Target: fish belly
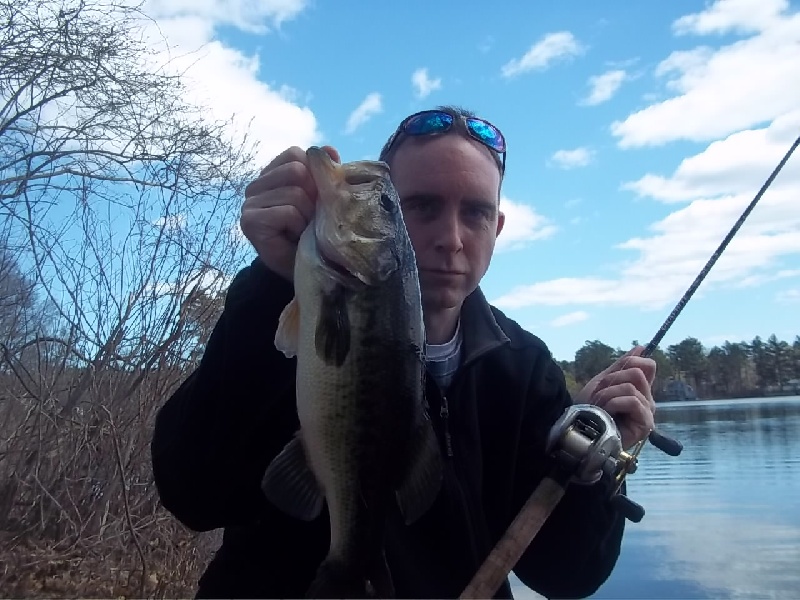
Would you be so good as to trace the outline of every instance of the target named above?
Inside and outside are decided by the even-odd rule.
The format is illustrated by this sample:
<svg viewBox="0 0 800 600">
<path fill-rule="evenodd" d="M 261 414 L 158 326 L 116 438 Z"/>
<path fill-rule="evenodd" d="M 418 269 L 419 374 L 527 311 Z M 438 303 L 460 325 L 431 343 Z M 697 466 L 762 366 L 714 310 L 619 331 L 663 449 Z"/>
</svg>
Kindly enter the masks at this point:
<svg viewBox="0 0 800 600">
<path fill-rule="evenodd" d="M 391 302 L 397 303 L 397 295 L 390 299 L 373 292 L 363 298 L 353 297 L 348 304 L 351 342 L 347 358 L 340 367 L 325 364 L 316 354 L 313 327 L 302 333 L 300 356 L 314 357 L 303 364 L 298 363 L 298 413 L 310 466 L 321 486 L 329 507 L 331 533 L 331 555 L 349 563 L 363 563 L 380 549 L 386 511 L 407 464 L 407 447 L 421 402 L 421 376 L 419 360 L 413 353 L 408 323 L 394 311 L 384 308 Z"/>
</svg>

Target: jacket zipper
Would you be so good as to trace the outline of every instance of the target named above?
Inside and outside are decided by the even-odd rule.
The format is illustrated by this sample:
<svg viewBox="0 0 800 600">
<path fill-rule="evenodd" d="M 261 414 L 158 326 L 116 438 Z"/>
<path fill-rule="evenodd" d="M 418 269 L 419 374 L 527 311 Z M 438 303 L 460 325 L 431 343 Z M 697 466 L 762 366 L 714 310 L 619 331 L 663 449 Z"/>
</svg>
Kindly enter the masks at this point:
<svg viewBox="0 0 800 600">
<path fill-rule="evenodd" d="M 452 440 L 449 425 L 449 408 L 446 395 L 442 392 L 441 397 L 440 417 L 441 417 L 444 429 L 444 433 L 447 456 L 451 458 L 454 456 L 452 445 Z"/>
<path fill-rule="evenodd" d="M 478 529 L 474 515 L 474 505 L 471 498 L 465 491 L 462 483 L 463 467 L 458 461 L 453 461 L 451 464 L 456 478 L 455 485 L 461 500 L 464 513 L 463 515 L 469 526 L 467 535 L 474 552 L 478 544 L 476 537 Z M 440 397 L 441 401 L 440 410 L 440 415 L 443 427 L 446 451 L 447 457 L 451 459 L 454 457 L 452 438 L 449 425 L 449 406 L 447 396 L 440 388 Z M 455 378 L 451 385 L 456 383 Z M 465 460 L 462 456 L 461 461 Z"/>
<path fill-rule="evenodd" d="M 449 424 L 449 407 L 446 393 L 437 385 L 441 401 L 440 410 L 440 416 L 443 425 L 445 441 L 446 453 L 449 458 L 453 458 L 454 454 L 451 434 Z M 476 361 L 481 356 L 494 349 L 490 348 L 484 350 L 463 363 L 459 369 L 451 385 L 451 389 L 462 374 L 463 369 Z"/>
</svg>

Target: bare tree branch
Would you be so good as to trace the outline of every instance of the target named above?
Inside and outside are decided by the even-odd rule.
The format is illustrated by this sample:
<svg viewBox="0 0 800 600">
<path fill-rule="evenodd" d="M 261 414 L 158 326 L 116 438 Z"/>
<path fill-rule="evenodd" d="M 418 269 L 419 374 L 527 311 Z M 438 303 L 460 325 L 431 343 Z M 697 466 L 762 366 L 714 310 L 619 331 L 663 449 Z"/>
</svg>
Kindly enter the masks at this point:
<svg viewBox="0 0 800 600">
<path fill-rule="evenodd" d="M 245 260 L 246 246 L 234 234 L 245 184 L 253 172 L 249 140 L 231 140 L 226 122 L 211 122 L 202 106 L 192 105 L 180 74 L 170 70 L 143 40 L 155 30 L 145 14 L 126 0 L 0 0 L 0 412 L 0 530 L 7 532 L 20 562 L 0 576 L 0 587 L 15 596 L 37 595 L 8 573 L 55 569 L 65 581 L 95 565 L 113 564 L 119 573 L 142 573 L 134 590 L 123 577 L 91 590 L 76 582 L 63 596 L 181 596 L 191 594 L 182 579 L 200 567 L 206 556 L 194 538 L 162 510 L 150 477 L 149 438 L 156 409 L 196 363 L 221 308 L 225 286 Z M 80 568 L 55 567 L 80 556 Z M 137 550 L 132 556 L 125 544 L 132 540 Z"/>
</svg>

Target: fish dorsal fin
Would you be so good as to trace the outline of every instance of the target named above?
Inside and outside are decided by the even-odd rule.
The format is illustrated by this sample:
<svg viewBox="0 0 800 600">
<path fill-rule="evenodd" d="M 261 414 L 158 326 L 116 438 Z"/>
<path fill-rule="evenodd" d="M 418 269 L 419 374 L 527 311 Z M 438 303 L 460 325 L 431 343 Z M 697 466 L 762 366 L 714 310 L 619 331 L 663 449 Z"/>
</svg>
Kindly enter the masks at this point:
<svg viewBox="0 0 800 600">
<path fill-rule="evenodd" d="M 439 443 L 429 417 L 425 415 L 420 421 L 410 441 L 410 458 L 407 472 L 405 477 L 396 493 L 398 504 L 406 524 L 411 524 L 421 517 L 433 504 L 439 492 L 443 476 L 443 463 Z"/>
<path fill-rule="evenodd" d="M 297 355 L 300 320 L 300 309 L 297 297 L 293 297 L 291 301 L 284 308 L 279 317 L 279 321 L 274 340 L 275 346 L 279 351 L 283 352 L 286 357 L 291 358 Z"/>
<path fill-rule="evenodd" d="M 310 522 L 321 514 L 324 499 L 322 491 L 313 473 L 308 466 L 299 431 L 295 436 L 269 465 L 262 480 L 262 490 L 267 499 L 284 512 L 296 518 Z"/>
<path fill-rule="evenodd" d="M 347 306 L 346 290 L 343 286 L 337 285 L 330 292 L 322 293 L 319 319 L 317 325 L 315 335 L 315 345 L 317 354 L 326 364 L 334 366 L 341 366 L 349 354 L 351 341 L 350 333 L 350 323 Z"/>
</svg>

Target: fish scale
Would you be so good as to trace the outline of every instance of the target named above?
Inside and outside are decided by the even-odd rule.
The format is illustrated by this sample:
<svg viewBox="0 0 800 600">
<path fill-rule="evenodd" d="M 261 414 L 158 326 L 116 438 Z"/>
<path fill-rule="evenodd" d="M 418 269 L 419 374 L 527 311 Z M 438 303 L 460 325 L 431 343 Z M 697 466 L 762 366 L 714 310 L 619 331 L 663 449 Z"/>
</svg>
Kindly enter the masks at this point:
<svg viewBox="0 0 800 600">
<path fill-rule="evenodd" d="M 280 509 L 304 521 L 321 517 L 323 504 L 327 503 L 331 535 L 330 549 L 308 591 L 308 597 L 363 597 L 370 593 L 386 597 L 394 595 L 390 569 L 383 548 L 387 514 L 397 505 L 409 525 L 430 509 L 441 487 L 442 458 L 424 400 L 424 327 L 415 258 L 386 163 L 363 161 L 338 165 L 322 149 L 308 150 L 309 167 L 319 190 L 317 212 L 299 239 L 294 271 L 295 297 L 281 314 L 275 341 L 277 347 L 297 362 L 297 408 L 300 430 L 268 467 L 261 485 L 267 498 Z"/>
</svg>

